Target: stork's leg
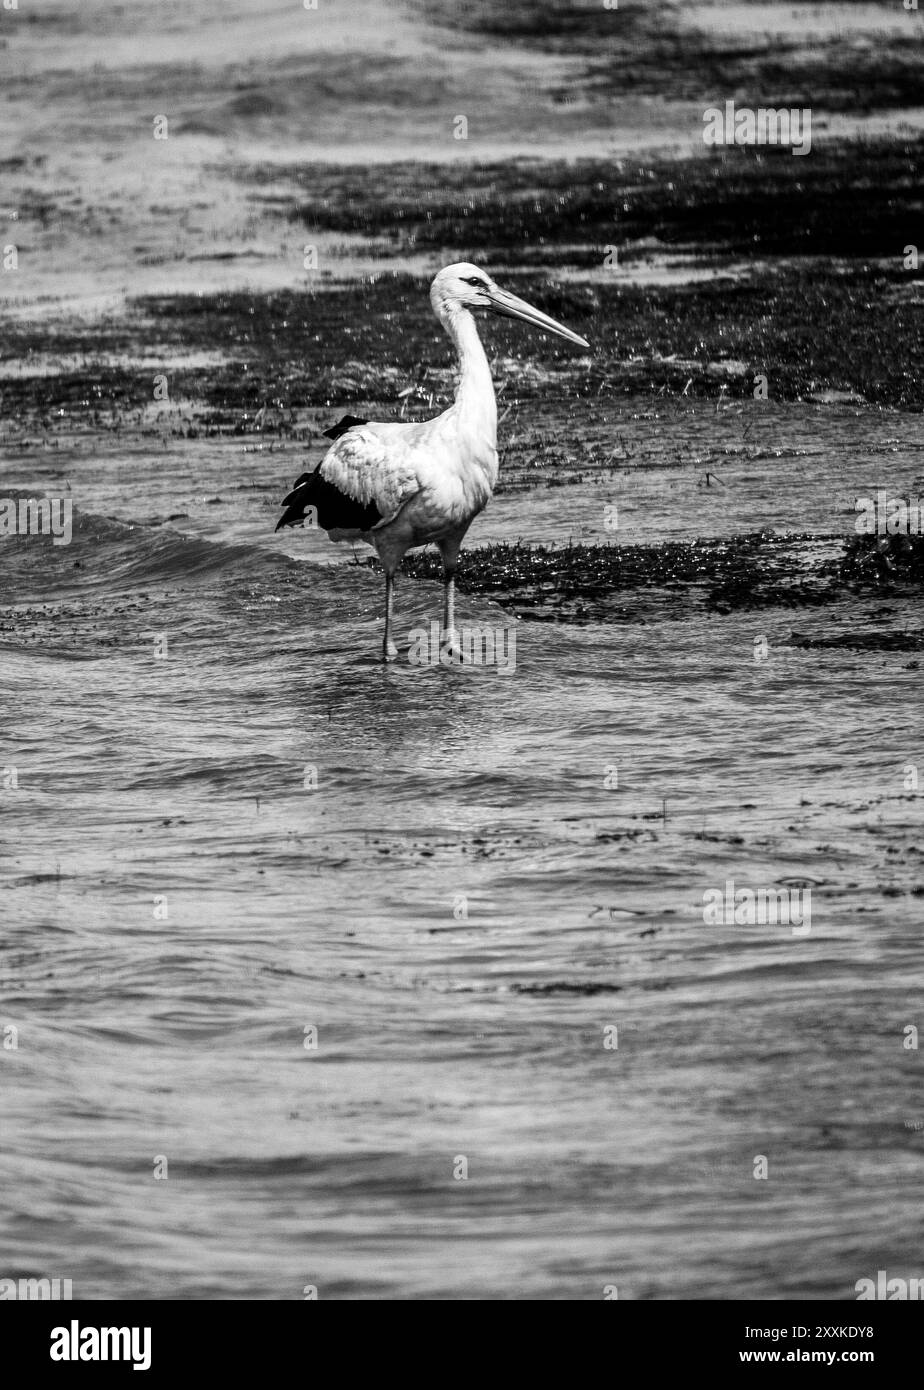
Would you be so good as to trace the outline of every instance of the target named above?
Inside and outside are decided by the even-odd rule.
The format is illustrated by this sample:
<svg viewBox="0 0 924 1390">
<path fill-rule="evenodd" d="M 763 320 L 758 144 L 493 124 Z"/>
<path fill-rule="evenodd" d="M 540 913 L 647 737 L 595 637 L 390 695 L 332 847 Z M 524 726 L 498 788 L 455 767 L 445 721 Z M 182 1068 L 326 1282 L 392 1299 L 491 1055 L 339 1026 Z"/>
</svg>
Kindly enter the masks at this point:
<svg viewBox="0 0 924 1390">
<path fill-rule="evenodd" d="M 392 638 L 394 572 L 386 572 L 385 619 L 385 626 L 383 646 L 383 661 L 392 662 L 398 659 L 398 649 Z"/>
<path fill-rule="evenodd" d="M 444 616 L 441 648 L 442 660 L 454 663 L 462 662 L 462 651 L 459 635 L 455 627 L 454 610 L 454 590 L 455 566 L 444 568 Z"/>
<path fill-rule="evenodd" d="M 450 569 L 444 569 L 444 613 L 443 630 L 448 635 L 455 635 L 454 606 L 455 591 L 454 593 L 455 568 Z"/>
<path fill-rule="evenodd" d="M 444 615 L 443 619 L 442 648 L 443 654 L 453 660 L 461 660 L 461 646 L 458 633 L 455 626 L 455 574 L 463 532 L 448 538 L 439 543 L 443 564 L 444 592 Z"/>
</svg>

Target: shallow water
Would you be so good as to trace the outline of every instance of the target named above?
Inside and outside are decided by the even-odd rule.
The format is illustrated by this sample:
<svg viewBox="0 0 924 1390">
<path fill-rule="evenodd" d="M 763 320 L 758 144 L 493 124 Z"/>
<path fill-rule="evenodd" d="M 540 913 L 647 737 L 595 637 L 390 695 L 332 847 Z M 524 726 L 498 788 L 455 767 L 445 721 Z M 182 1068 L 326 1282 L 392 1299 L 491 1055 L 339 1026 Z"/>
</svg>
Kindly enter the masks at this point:
<svg viewBox="0 0 924 1390">
<path fill-rule="evenodd" d="M 10 451 L 9 486 L 55 494 L 66 476 L 77 507 L 72 545 L 6 540 L 0 644 L 6 710 L 0 764 L 16 768 L 18 789 L 6 788 L 1 1026 L 18 1028 L 18 1047 L 3 1050 L 2 1274 L 72 1277 L 76 1297 L 300 1298 L 309 1284 L 323 1297 L 599 1298 L 608 1283 L 624 1298 L 852 1298 L 859 1277 L 918 1269 L 916 1192 L 924 1139 L 918 1052 L 903 1048 L 903 1027 L 919 1022 L 920 802 L 903 777 L 921 758 L 917 663 L 904 654 L 794 648 L 790 635 L 912 625 L 913 601 L 849 598 L 819 610 L 695 613 L 664 595 L 618 624 L 517 623 L 515 671 L 379 666 L 381 578 L 308 531 L 272 536 L 279 496 L 303 465 L 304 446 L 247 439 L 193 441 L 125 432 L 119 437 L 61 435 L 56 448 Z M 517 537 L 645 542 L 775 527 L 834 538 L 851 532 L 853 499 L 874 485 L 913 492 L 924 461 L 899 415 L 847 407 L 772 407 L 756 426 L 686 402 L 622 404 L 587 429 L 620 438 L 628 466 L 589 468 L 563 403 L 545 402 L 542 428 L 568 429 L 583 481 L 550 489 L 551 466 L 514 476 L 470 534 L 470 544 Z M 812 928 L 705 925 L 702 893 L 731 879 L 740 887 L 811 886 Z M 439 614 L 439 586 L 405 580 L 398 591 L 400 636 Z M 511 626 L 502 605 L 462 595 L 462 620 Z M 602 531 L 603 502 L 620 503 L 620 534 Z M 767 660 L 754 660 L 755 635 L 769 639 Z M 769 1178 L 753 1179 L 756 1155 L 767 1157 Z"/>
</svg>

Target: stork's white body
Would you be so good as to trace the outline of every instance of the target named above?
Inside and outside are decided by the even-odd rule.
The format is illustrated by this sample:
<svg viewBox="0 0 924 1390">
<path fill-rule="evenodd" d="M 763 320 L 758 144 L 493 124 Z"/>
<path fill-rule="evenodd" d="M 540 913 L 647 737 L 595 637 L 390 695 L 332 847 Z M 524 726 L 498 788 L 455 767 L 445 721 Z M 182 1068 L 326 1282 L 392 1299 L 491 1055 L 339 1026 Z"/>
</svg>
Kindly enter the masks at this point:
<svg viewBox="0 0 924 1390">
<path fill-rule="evenodd" d="M 322 490 L 328 518 L 318 520 L 334 541 L 363 539 L 375 547 L 386 573 L 385 657 L 393 660 L 398 652 L 391 638 L 393 579 L 405 553 L 412 548 L 434 542 L 441 551 L 446 589 L 444 617 L 445 641 L 454 645 L 454 576 L 460 545 L 470 525 L 490 499 L 498 478 L 496 399 L 490 370 L 471 309 L 481 307 L 524 319 L 586 346 L 583 339 L 517 298 L 502 291 L 476 267 L 464 263 L 441 270 L 430 290 L 434 311 L 455 345 L 461 373 L 453 405 L 434 419 L 416 423 L 365 422 L 348 425 L 323 458 L 315 474 L 285 500 L 297 502 L 279 524 L 291 524 Z M 330 498 L 339 498 L 343 505 L 342 522 Z"/>
<path fill-rule="evenodd" d="M 321 465 L 326 480 L 360 500 L 375 502 L 384 519 L 366 532 L 351 528 L 331 528 L 331 540 L 362 539 L 374 545 L 387 571 L 396 569 L 407 549 L 433 542 L 459 544 L 471 523 L 489 501 L 498 478 L 496 400 L 489 366 L 472 314 L 464 310 L 443 320 L 459 355 L 460 377 L 454 404 L 434 419 L 417 423 L 372 422 L 352 428 L 332 445 Z"/>
</svg>

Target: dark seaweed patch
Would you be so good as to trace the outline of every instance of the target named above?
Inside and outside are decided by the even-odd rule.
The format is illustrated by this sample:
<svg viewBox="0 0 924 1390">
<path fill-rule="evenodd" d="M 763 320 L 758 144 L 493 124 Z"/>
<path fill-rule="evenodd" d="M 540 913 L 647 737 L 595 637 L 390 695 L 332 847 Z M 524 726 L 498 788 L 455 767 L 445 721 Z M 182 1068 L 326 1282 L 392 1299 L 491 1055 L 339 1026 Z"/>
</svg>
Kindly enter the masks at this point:
<svg viewBox="0 0 924 1390">
<path fill-rule="evenodd" d="M 591 286 L 551 285 L 544 276 L 519 276 L 516 289 L 589 339 L 593 352 L 577 359 L 569 346 L 492 318 L 481 325 L 490 353 L 510 360 L 510 399 L 540 401 L 550 393 L 549 373 L 563 373 L 558 391 L 577 401 L 664 392 L 702 398 L 751 398 L 755 374 L 766 374 L 774 400 L 802 399 L 827 390 L 847 392 L 872 402 L 920 410 L 924 355 L 924 315 L 909 278 L 898 269 L 795 264 L 742 283 L 724 280 L 669 287 L 633 287 L 616 282 Z M 169 374 L 171 399 L 206 408 L 205 425 L 240 431 L 290 432 L 292 409 L 354 407 L 366 418 L 390 418 L 402 409 L 400 393 L 427 368 L 429 391 L 414 397 L 414 415 L 438 413 L 452 398 L 452 350 L 430 314 L 426 279 L 403 274 L 315 293 L 181 295 L 137 300 L 127 325 L 111 335 L 114 350 L 141 355 L 152 337 L 163 345 L 163 362 L 144 369 L 93 366 L 92 355 L 107 343 L 107 331 L 70 323 L 57 332 L 18 321 L 5 326 L 4 358 L 83 351 L 91 360 L 78 371 L 12 377 L 0 383 L 0 415 L 20 422 L 31 413 L 49 421 L 56 409 L 81 418 L 92 411 L 122 412 L 150 404 L 155 371 Z M 181 354 L 222 349 L 229 360 L 211 367 L 173 367 L 170 348 Z M 716 365 L 733 358 L 743 363 L 743 371 L 716 374 Z"/>
<path fill-rule="evenodd" d="M 757 373 L 765 374 L 774 400 L 802 399 L 831 390 L 871 401 L 920 411 L 924 353 L 921 272 L 903 269 L 903 247 L 921 241 L 923 141 L 855 142 L 813 150 L 810 162 L 775 151 L 736 150 L 698 159 L 648 162 L 542 161 L 457 166 L 301 167 L 271 175 L 292 177 L 311 197 L 292 204 L 289 214 L 316 228 L 361 232 L 405 253 L 425 247 L 447 259 L 465 254 L 513 280 L 517 290 L 588 338 L 593 353 L 577 359 L 568 346 L 499 319 L 482 323 L 489 351 L 512 360 L 510 397 L 540 402 L 549 392 L 549 371 L 567 371 L 567 394 L 575 400 L 655 393 L 748 398 Z M 150 404 L 154 371 L 169 375 L 171 399 L 206 412 L 196 426 L 219 431 L 292 433 L 292 410 L 362 406 L 357 415 L 396 414 L 407 382 L 429 380 L 411 403 L 418 414 L 444 407 L 452 387 L 452 354 L 429 309 L 428 276 L 398 273 L 284 291 L 148 296 L 132 300 L 129 313 L 92 322 L 69 316 L 39 323 L 17 318 L 5 324 L 2 359 L 19 359 L 26 371 L 0 383 L 0 417 L 21 422 L 32 414 L 50 428 L 56 410 L 99 424 Z M 617 245 L 622 266 L 655 250 L 700 258 L 718 272 L 715 278 L 678 285 L 631 285 L 618 273 L 588 282 L 555 281 L 554 266 L 600 271 L 605 245 Z M 46 357 L 82 355 L 84 367 L 28 376 L 28 358 L 38 351 Z M 156 342 L 164 360 L 143 370 L 94 363 L 94 357 L 151 357 Z M 228 359 L 218 366 L 173 367 L 172 354 L 217 351 Z M 732 256 L 748 257 L 747 275 L 721 275 Z M 716 374 L 730 358 L 744 370 Z M 242 170 L 259 183 L 263 171 Z"/>
<path fill-rule="evenodd" d="M 794 632 L 790 635 L 789 644 L 795 647 L 821 649 L 843 649 L 863 651 L 907 652 L 924 650 L 924 629 L 919 628 L 911 631 L 891 632 L 851 632 L 829 636 L 813 636 Z"/>
<path fill-rule="evenodd" d="M 399 255 L 421 248 L 453 247 L 469 259 L 515 249 L 517 265 L 569 263 L 600 266 L 603 245 L 617 243 L 624 252 L 644 240 L 753 254 L 898 255 L 924 207 L 921 152 L 924 140 L 857 140 L 814 148 L 809 158 L 794 158 L 786 147 L 711 149 L 692 159 L 537 161 L 470 163 L 460 166 L 397 164 L 374 170 L 307 165 L 291 167 L 281 172 L 311 195 L 293 205 L 289 215 L 314 230 L 342 231 L 380 238 Z M 240 172 L 258 183 L 268 176 L 263 170 L 245 169 Z"/>
<path fill-rule="evenodd" d="M 844 579 L 869 583 L 887 584 L 890 579 L 924 580 L 924 537 L 913 535 L 878 536 L 859 535 L 850 539 L 846 544 L 840 571 Z"/>
<path fill-rule="evenodd" d="M 524 983 L 516 982 L 510 986 L 511 992 L 523 995 L 543 997 L 563 996 L 586 997 L 621 992 L 623 987 L 616 984 L 597 981 L 572 982 L 564 981 L 555 981 L 547 983 Z"/>
<path fill-rule="evenodd" d="M 686 21 L 683 4 L 643 4 L 625 0 L 607 11 L 600 0 L 503 0 L 467 0 L 463 6 L 452 0 L 425 0 L 428 17 L 437 10 L 444 23 L 503 42 L 584 59 L 583 96 L 604 100 L 614 93 L 708 102 L 735 93 L 745 105 L 810 105 L 817 111 L 868 111 L 919 106 L 921 90 L 921 63 L 915 44 L 902 35 L 879 31 L 873 43 L 858 42 L 853 34 L 816 35 L 809 42 L 796 31 L 790 36 L 780 34 L 705 32 Z M 573 97 L 573 86 L 562 86 L 557 96 L 564 102 Z"/>
<path fill-rule="evenodd" d="M 646 546 L 571 545 L 563 548 L 523 544 L 501 544 L 462 551 L 456 581 L 461 593 L 491 595 L 524 620 L 570 622 L 637 620 L 647 609 L 652 617 L 677 616 L 696 605 L 718 613 L 775 608 L 810 608 L 834 603 L 846 596 L 903 591 L 921 586 L 922 540 L 916 537 L 910 550 L 898 550 L 891 571 L 862 566 L 857 559 L 875 538 L 829 538 L 829 547 L 818 547 L 818 537 L 759 532 L 739 536 Z M 442 574 L 439 555 L 425 550 L 405 556 L 403 571 L 414 578 L 438 580 Z"/>
</svg>

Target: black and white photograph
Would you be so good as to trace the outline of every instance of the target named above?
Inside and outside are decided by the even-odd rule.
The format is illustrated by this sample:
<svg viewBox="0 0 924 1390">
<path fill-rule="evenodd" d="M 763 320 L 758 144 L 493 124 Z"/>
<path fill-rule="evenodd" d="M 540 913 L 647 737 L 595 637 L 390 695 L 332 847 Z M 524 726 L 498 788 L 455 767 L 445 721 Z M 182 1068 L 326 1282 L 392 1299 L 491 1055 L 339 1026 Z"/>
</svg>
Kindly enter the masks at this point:
<svg viewBox="0 0 924 1390">
<path fill-rule="evenodd" d="M 872 1304 L 924 1300 L 922 665 L 924 661 L 924 2 L 883 0 L 0 0 L 0 1296 L 10 1328 L 40 1303 L 46 1327 L 29 1364 L 120 1361 L 158 1371 L 157 1307 L 230 1303 L 592 1301 L 675 1306 L 653 1325 L 668 1344 L 686 1303 L 730 1309 L 721 1362 L 877 1362 Z M 614 1308 L 605 1326 L 631 1338 L 637 1324 Z"/>
</svg>

